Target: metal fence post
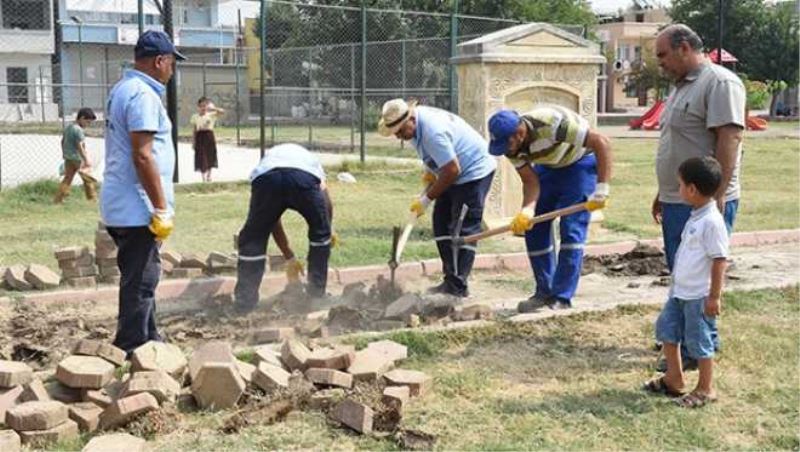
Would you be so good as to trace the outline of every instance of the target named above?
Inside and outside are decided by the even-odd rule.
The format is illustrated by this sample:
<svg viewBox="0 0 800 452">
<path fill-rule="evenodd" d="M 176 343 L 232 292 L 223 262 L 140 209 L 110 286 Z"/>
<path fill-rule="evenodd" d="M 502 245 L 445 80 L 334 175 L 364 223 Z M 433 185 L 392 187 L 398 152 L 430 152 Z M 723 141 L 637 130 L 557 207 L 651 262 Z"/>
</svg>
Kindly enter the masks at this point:
<svg viewBox="0 0 800 452">
<path fill-rule="evenodd" d="M 351 153 L 355 151 L 355 107 L 356 109 L 355 93 L 355 44 L 350 45 L 350 98 L 351 102 L 350 113 L 350 141 Z"/>
<path fill-rule="evenodd" d="M 457 114 L 458 110 L 456 86 L 457 81 L 455 67 L 452 62 L 452 58 L 456 57 L 458 33 L 458 18 L 459 0 L 453 0 L 453 9 L 451 15 L 450 40 L 450 61 L 448 61 L 449 75 L 449 85 L 450 111 Z"/>
<path fill-rule="evenodd" d="M 177 83 L 176 80 L 177 73 L 172 76 L 167 85 L 167 105 L 168 115 L 172 123 L 172 140 L 174 148 L 175 158 L 175 164 L 173 178 L 174 183 L 179 182 L 178 127 Z M 165 32 L 174 43 L 173 18 L 173 9 L 172 0 L 163 0 L 163 24 Z M 175 64 L 176 69 L 178 64 Z"/>
<path fill-rule="evenodd" d="M 144 0 L 139 0 L 137 1 L 138 23 L 138 33 L 140 37 L 144 32 L 144 17 L 143 4 Z"/>
<path fill-rule="evenodd" d="M 275 55 L 273 50 L 270 56 L 270 84 L 271 88 L 270 92 L 272 97 L 270 106 L 271 128 L 271 144 L 274 146 L 276 142 L 276 120 L 275 107 L 276 103 L 275 84 L 275 73 L 276 69 L 275 62 Z"/>
<path fill-rule="evenodd" d="M 308 146 L 310 150 L 313 145 L 313 129 L 312 125 L 313 95 L 313 47 L 310 47 L 308 54 L 308 96 L 307 94 L 308 104 L 307 120 L 308 128 Z"/>
<path fill-rule="evenodd" d="M 265 151 L 265 79 L 264 81 L 265 75 L 266 37 L 266 0 L 261 0 L 260 9 L 260 55 L 259 59 L 260 73 L 260 142 L 260 157 L 263 158 Z"/>
<path fill-rule="evenodd" d="M 365 162 L 366 134 L 366 112 L 367 104 L 366 81 L 367 37 L 367 13 L 365 0 L 361 0 L 361 88 L 360 129 L 360 162 Z"/>
<path fill-rule="evenodd" d="M 235 81 L 236 85 L 235 89 L 236 109 L 236 140 L 237 146 L 241 146 L 240 128 L 241 124 L 241 114 L 240 95 L 241 91 L 240 84 L 240 78 L 241 58 L 242 54 L 241 43 L 242 30 L 241 21 L 241 12 L 240 8 L 237 12 L 237 37 L 235 55 L 236 66 L 235 69 Z"/>
</svg>

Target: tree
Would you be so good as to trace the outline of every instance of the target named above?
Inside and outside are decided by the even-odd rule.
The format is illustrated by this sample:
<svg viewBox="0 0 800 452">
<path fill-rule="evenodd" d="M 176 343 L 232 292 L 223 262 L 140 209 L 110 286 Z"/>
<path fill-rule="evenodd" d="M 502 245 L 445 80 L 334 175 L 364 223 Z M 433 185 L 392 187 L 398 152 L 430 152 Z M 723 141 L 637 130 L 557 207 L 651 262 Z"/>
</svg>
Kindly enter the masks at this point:
<svg viewBox="0 0 800 452">
<path fill-rule="evenodd" d="M 645 92 L 651 89 L 655 90 L 656 100 L 661 100 L 666 94 L 671 83 L 670 79 L 663 74 L 658 65 L 657 59 L 651 47 L 647 46 L 642 46 L 642 59 L 634 63 L 633 69 L 629 76 L 629 83 L 636 87 L 639 92 Z"/>
<path fill-rule="evenodd" d="M 773 6 L 764 5 L 763 0 L 725 0 L 723 11 L 723 47 L 740 59 L 735 69 L 746 74 L 752 80 L 768 81 L 773 80 L 782 80 L 791 86 L 798 85 L 798 15 L 793 1 L 779 3 Z M 700 0 L 674 0 L 670 13 L 674 22 L 686 24 L 698 33 L 709 50 L 717 47 L 718 25 L 718 1 Z"/>
</svg>

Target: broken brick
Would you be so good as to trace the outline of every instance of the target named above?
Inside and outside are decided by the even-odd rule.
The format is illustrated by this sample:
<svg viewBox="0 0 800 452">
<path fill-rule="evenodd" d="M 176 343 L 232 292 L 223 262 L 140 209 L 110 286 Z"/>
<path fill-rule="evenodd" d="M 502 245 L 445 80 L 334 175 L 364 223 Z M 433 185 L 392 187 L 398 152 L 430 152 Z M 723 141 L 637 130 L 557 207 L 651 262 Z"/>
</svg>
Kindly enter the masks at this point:
<svg viewBox="0 0 800 452">
<path fill-rule="evenodd" d="M 367 344 L 367 350 L 372 350 L 385 356 L 396 364 L 399 361 L 406 359 L 408 355 L 406 346 L 390 340 L 382 340 Z"/>
<path fill-rule="evenodd" d="M 289 380 L 290 374 L 281 367 L 275 366 L 267 362 L 260 362 L 253 377 L 253 383 L 266 392 L 270 392 L 276 389 L 285 388 L 289 387 Z"/>
<path fill-rule="evenodd" d="M 131 358 L 131 367 L 134 372 L 148 370 L 163 370 L 178 381 L 182 381 L 187 365 L 187 361 L 180 348 L 174 345 L 156 341 L 149 341 L 133 351 Z"/>
<path fill-rule="evenodd" d="M 23 291 L 32 289 L 34 287 L 25 278 L 25 267 L 18 265 L 14 265 L 7 267 L 4 275 L 4 279 L 6 286 L 13 290 Z"/>
<path fill-rule="evenodd" d="M 305 371 L 305 376 L 313 383 L 322 385 L 343 387 L 344 388 L 352 388 L 353 376 L 347 373 L 332 369 L 320 368 L 310 368 Z"/>
<path fill-rule="evenodd" d="M 193 253 L 183 254 L 179 267 L 186 268 L 193 268 L 202 270 L 206 268 L 205 261 L 195 254 Z"/>
<path fill-rule="evenodd" d="M 410 397 L 410 388 L 407 386 L 389 386 L 384 389 L 382 396 L 382 401 L 386 406 L 396 407 L 399 411 L 406 406 Z"/>
<path fill-rule="evenodd" d="M 17 405 L 7 410 L 5 419 L 8 426 L 17 431 L 48 430 L 64 422 L 68 419 L 68 410 L 66 405 L 57 401 L 32 401 Z"/>
<path fill-rule="evenodd" d="M 101 341 L 87 339 L 83 339 L 78 341 L 73 348 L 72 353 L 74 355 L 97 356 L 98 351 L 101 345 Z"/>
<path fill-rule="evenodd" d="M 104 389 L 82 389 L 81 392 L 81 398 L 83 402 L 91 402 L 102 408 L 105 408 L 112 403 L 113 400 L 111 396 L 106 393 Z"/>
<path fill-rule="evenodd" d="M 47 430 L 27 431 L 18 431 L 22 444 L 32 447 L 42 447 L 47 445 L 53 443 L 69 440 L 77 437 L 79 433 L 78 426 L 74 421 L 67 419 L 62 423 Z"/>
<path fill-rule="evenodd" d="M 353 376 L 356 381 L 363 381 L 374 382 L 384 374 L 389 371 L 394 367 L 394 363 L 385 355 L 375 350 L 365 349 L 356 353 L 354 361 L 346 371 Z"/>
<path fill-rule="evenodd" d="M 192 382 L 191 388 L 193 395 L 201 408 L 214 410 L 219 409 L 226 409 L 235 406 L 245 389 L 246 385 L 234 363 L 207 362 L 200 368 Z"/>
<path fill-rule="evenodd" d="M 289 339 L 284 342 L 281 348 L 281 359 L 286 366 L 291 370 L 304 370 L 306 367 L 306 361 L 311 352 L 303 343 L 293 339 Z"/>
<path fill-rule="evenodd" d="M 160 251 L 160 256 L 162 263 L 162 265 L 164 261 L 171 263 L 173 267 L 179 267 L 182 260 L 182 256 L 177 252 L 170 250 Z"/>
<path fill-rule="evenodd" d="M 168 374 L 162 370 L 144 371 L 136 372 L 125 382 L 122 390 L 120 396 L 125 397 L 145 392 L 150 393 L 161 403 L 168 401 L 175 401 L 181 388 L 180 384 L 176 381 Z"/>
<path fill-rule="evenodd" d="M 41 380 L 37 379 L 33 379 L 31 382 L 24 386 L 24 389 L 19 398 L 19 402 L 38 401 L 47 401 L 51 400 L 50 396 Z"/>
<path fill-rule="evenodd" d="M 80 431 L 83 432 L 93 432 L 98 429 L 99 421 L 99 417 L 103 410 L 104 409 L 90 402 L 82 402 L 68 406 L 69 418 L 76 422 Z"/>
<path fill-rule="evenodd" d="M 383 377 L 389 386 L 408 386 L 412 397 L 422 396 L 430 390 L 433 384 L 433 379 L 422 372 L 411 370 L 399 369 L 395 369 L 386 373 Z"/>
<path fill-rule="evenodd" d="M 255 355 L 256 366 L 262 362 L 266 362 L 281 368 L 285 367 L 280 358 L 280 353 L 269 346 L 259 346 L 261 347 L 256 347 L 253 351 Z"/>
<path fill-rule="evenodd" d="M 104 359 L 109 362 L 118 367 L 124 365 L 126 360 L 126 353 L 121 349 L 111 344 L 106 343 L 102 343 L 99 348 L 97 352 L 97 356 Z"/>
<path fill-rule="evenodd" d="M 76 259 L 85 253 L 88 253 L 89 251 L 88 247 L 72 246 L 74 247 L 65 247 L 57 249 L 54 253 L 55 259 L 59 261 Z"/>
<path fill-rule="evenodd" d="M 154 396 L 148 393 L 141 393 L 135 395 L 122 398 L 116 400 L 101 413 L 99 424 L 101 428 L 106 429 L 124 425 L 140 415 L 159 408 L 158 402 Z"/>
<path fill-rule="evenodd" d="M 320 348 L 312 351 L 306 361 L 307 367 L 335 369 L 339 370 L 348 368 L 353 362 L 355 358 L 355 353 L 349 350 Z"/>
<path fill-rule="evenodd" d="M 255 365 L 236 359 L 235 363 L 241 377 L 242 377 L 246 384 L 249 384 L 253 382 L 254 375 L 257 369 Z"/>
<path fill-rule="evenodd" d="M 10 388 L 19 385 L 23 385 L 29 383 L 33 377 L 33 369 L 25 363 L 16 361 L 0 360 L 0 388 Z"/>
<path fill-rule="evenodd" d="M 102 387 L 112 380 L 114 373 L 115 367 L 104 359 L 94 356 L 84 356 L 74 355 L 66 358 L 60 362 L 56 370 L 56 378 L 65 385 L 72 388 L 84 388 L 97 389 Z"/>
<path fill-rule="evenodd" d="M 372 432 L 374 411 L 372 409 L 360 403 L 347 399 L 337 404 L 333 411 L 332 415 L 335 420 L 356 431 L 363 434 L 368 434 Z"/>
</svg>

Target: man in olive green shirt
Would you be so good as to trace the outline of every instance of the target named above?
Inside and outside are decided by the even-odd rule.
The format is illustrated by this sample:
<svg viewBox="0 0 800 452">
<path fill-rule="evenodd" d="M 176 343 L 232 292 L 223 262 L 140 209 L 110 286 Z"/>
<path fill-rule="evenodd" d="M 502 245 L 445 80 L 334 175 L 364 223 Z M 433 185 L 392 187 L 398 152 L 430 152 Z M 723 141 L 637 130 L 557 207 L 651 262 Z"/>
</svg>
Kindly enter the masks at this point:
<svg viewBox="0 0 800 452">
<path fill-rule="evenodd" d="M 90 175 L 91 169 L 91 164 L 86 151 L 84 129 L 90 125 L 96 118 L 94 112 L 89 108 L 81 108 L 77 114 L 75 123 L 68 125 L 64 131 L 62 139 L 62 154 L 64 161 L 64 175 L 54 199 L 54 203 L 61 203 L 68 194 L 75 174 L 79 175 L 82 179 L 87 200 L 96 200 L 96 180 Z"/>
</svg>

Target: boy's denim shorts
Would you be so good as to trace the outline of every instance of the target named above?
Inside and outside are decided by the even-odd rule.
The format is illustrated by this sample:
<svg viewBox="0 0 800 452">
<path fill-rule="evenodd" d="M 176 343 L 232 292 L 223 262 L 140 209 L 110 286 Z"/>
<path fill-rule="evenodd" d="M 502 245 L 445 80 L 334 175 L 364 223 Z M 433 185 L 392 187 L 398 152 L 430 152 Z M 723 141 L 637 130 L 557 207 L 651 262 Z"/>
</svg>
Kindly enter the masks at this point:
<svg viewBox="0 0 800 452">
<path fill-rule="evenodd" d="M 696 359 L 713 358 L 715 350 L 712 333 L 716 330 L 716 317 L 708 317 L 704 313 L 705 298 L 688 300 L 669 297 L 656 322 L 656 338 L 659 342 L 675 344 L 682 343 L 691 357 Z"/>
</svg>

